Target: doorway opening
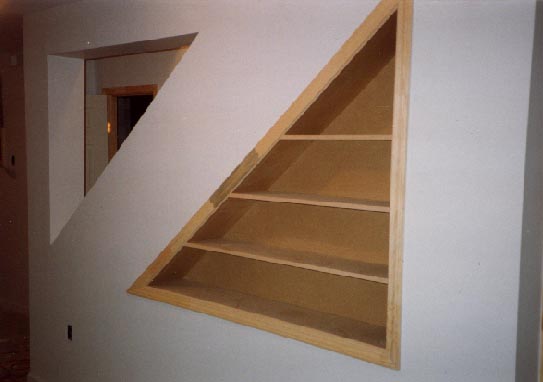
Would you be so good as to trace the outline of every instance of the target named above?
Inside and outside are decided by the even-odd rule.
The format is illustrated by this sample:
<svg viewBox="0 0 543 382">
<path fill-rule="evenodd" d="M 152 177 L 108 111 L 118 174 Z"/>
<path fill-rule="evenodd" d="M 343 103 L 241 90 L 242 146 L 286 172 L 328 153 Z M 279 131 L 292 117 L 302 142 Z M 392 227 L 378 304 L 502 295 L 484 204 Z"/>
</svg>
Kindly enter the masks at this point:
<svg viewBox="0 0 543 382">
<path fill-rule="evenodd" d="M 135 96 L 127 96 L 117 97 L 117 150 L 119 149 L 124 141 L 128 136 L 139 119 L 145 112 L 149 104 L 152 102 L 153 98 L 151 95 L 137 95 Z"/>
<path fill-rule="evenodd" d="M 107 96 L 102 93 L 104 88 L 137 86 L 143 84 L 157 84 L 160 91 L 197 36 L 197 32 L 152 40 L 136 41 L 120 44 L 66 52 L 54 52 L 47 56 L 47 92 L 49 112 L 47 122 L 49 129 L 49 171 L 47 176 L 49 184 L 49 229 L 50 243 L 54 242 L 87 193 L 95 183 L 89 182 L 89 168 L 94 172 L 92 179 L 97 180 L 109 163 L 109 153 L 107 127 Z M 89 134 L 89 121 L 97 128 Z M 121 147 L 126 150 L 129 139 Z M 88 158 L 96 159 L 89 163 Z"/>
<path fill-rule="evenodd" d="M 171 72 L 178 64 L 188 49 L 188 45 L 179 48 L 156 52 L 144 53 L 135 53 L 126 55 L 85 60 L 85 147 L 84 151 L 85 165 L 84 187 L 85 195 L 94 185 L 109 163 L 121 147 L 160 89 L 167 80 Z"/>
<path fill-rule="evenodd" d="M 106 88 L 102 90 L 102 94 L 107 96 L 107 122 L 108 144 L 108 158 L 111 160 L 133 129 L 136 124 L 143 115 L 153 100 L 158 91 L 158 84 L 134 86 L 111 88 Z"/>
</svg>

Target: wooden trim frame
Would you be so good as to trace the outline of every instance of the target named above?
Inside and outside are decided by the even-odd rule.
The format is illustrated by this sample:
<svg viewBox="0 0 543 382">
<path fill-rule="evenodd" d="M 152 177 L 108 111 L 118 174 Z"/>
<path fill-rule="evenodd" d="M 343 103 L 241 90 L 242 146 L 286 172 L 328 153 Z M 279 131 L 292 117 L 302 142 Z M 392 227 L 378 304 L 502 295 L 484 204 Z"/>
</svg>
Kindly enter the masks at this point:
<svg viewBox="0 0 543 382">
<path fill-rule="evenodd" d="M 132 294 L 168 303 L 200 312 L 215 315 L 242 324 L 255 327 L 390 368 L 400 369 L 401 317 L 401 293 L 405 171 L 409 79 L 410 69 L 412 16 L 412 0 L 382 0 L 289 108 L 210 198 L 195 214 L 155 260 L 127 291 Z M 259 313 L 244 311 L 212 301 L 203 300 L 151 286 L 152 282 L 210 217 L 230 196 L 236 188 L 282 138 L 298 119 L 314 102 L 394 13 L 397 17 L 396 36 L 394 97 L 391 156 L 389 259 L 386 329 L 386 344 L 384 348 L 321 331 L 317 329 L 279 320 Z"/>
<path fill-rule="evenodd" d="M 389 283 L 387 325 L 387 346 L 388 358 L 386 362 L 394 368 L 400 369 L 401 341 L 401 323 L 403 244 L 403 238 L 405 190 L 405 176 L 407 141 L 407 132 L 409 101 L 409 90 L 411 66 L 411 50 L 413 7 L 412 0 L 399 1 L 397 9 L 396 63 L 395 72 L 394 103 L 393 118 L 393 131 L 391 173 L 391 198 L 390 202 Z"/>
<path fill-rule="evenodd" d="M 149 84 L 147 85 L 127 86 L 121 87 L 105 88 L 102 90 L 102 94 L 110 96 L 117 96 L 115 97 L 124 96 L 152 95 L 155 97 L 158 91 L 158 84 Z"/>
<path fill-rule="evenodd" d="M 117 152 L 117 101 L 116 96 L 108 95 L 107 102 L 107 109 L 108 131 L 108 161 L 110 161 Z"/>
</svg>

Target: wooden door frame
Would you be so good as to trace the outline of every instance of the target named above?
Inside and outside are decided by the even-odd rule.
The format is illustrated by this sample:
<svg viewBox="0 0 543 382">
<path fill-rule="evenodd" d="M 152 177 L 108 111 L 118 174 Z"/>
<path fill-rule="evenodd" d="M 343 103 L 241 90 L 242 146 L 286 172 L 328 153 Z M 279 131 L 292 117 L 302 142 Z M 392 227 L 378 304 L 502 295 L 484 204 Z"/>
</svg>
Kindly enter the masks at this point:
<svg viewBox="0 0 543 382">
<path fill-rule="evenodd" d="M 158 92 L 158 84 L 148 84 L 144 85 L 103 88 L 102 95 L 107 95 L 107 104 L 108 136 L 108 160 L 110 161 L 117 152 L 117 97 L 126 96 L 152 95 L 154 100 L 154 98 Z"/>
</svg>

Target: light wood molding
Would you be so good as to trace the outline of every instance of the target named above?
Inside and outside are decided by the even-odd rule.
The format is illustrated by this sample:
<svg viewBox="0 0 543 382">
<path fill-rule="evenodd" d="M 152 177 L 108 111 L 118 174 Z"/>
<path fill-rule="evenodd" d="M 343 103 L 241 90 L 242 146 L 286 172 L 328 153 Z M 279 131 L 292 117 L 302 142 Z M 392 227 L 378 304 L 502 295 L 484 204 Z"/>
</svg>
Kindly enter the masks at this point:
<svg viewBox="0 0 543 382">
<path fill-rule="evenodd" d="M 121 87 L 103 88 L 102 93 L 105 95 L 118 97 L 121 96 L 130 96 L 147 95 L 151 95 L 156 96 L 158 89 L 158 84 L 145 84 L 147 85 L 125 86 Z"/>
<path fill-rule="evenodd" d="M 350 209 L 366 211 L 383 212 L 390 212 L 389 203 L 381 201 L 361 200 L 350 198 L 332 197 L 328 197 L 316 195 L 293 194 L 274 192 L 251 192 L 247 193 L 233 192 L 230 194 L 230 198 L 281 203 L 288 203 L 309 205 Z"/>
<path fill-rule="evenodd" d="M 407 141 L 407 133 L 409 98 L 409 86 L 411 62 L 411 51 L 413 4 L 411 0 L 400 1 L 397 12 L 398 18 L 396 44 L 396 73 L 394 89 L 394 108 L 392 153 L 390 213 L 389 272 L 389 284 L 387 322 L 387 349 L 389 349 L 390 363 L 394 368 L 400 369 L 401 339 L 401 323 L 403 247 L 405 184 L 405 176 Z"/>
<path fill-rule="evenodd" d="M 108 123 L 108 160 L 110 161 L 116 153 L 118 144 L 117 137 L 117 106 L 116 97 L 112 95 L 108 95 L 107 103 Z"/>
<path fill-rule="evenodd" d="M 189 248 L 193 248 L 211 252 L 218 252 L 236 256 L 278 264 L 288 265 L 300 268 L 338 275 L 357 278 L 387 284 L 388 282 L 388 267 L 383 264 L 378 264 L 366 263 L 361 261 L 325 256 L 318 253 L 278 249 L 240 242 L 236 242 L 218 239 L 220 240 L 207 240 L 199 242 L 188 242 L 185 246 Z"/>
<path fill-rule="evenodd" d="M 129 293 L 201 312 L 265 330 L 391 368 L 400 368 L 402 250 L 407 118 L 411 44 L 412 0 L 383 0 L 379 4 L 255 147 L 129 289 Z"/>
<path fill-rule="evenodd" d="M 393 136 L 384 134 L 380 135 L 350 135 L 346 134 L 340 135 L 316 135 L 308 134 L 302 135 L 286 134 L 279 139 L 284 140 L 308 140 L 306 141 L 318 140 L 341 141 L 341 140 L 368 141 L 376 140 L 391 141 Z"/>
</svg>

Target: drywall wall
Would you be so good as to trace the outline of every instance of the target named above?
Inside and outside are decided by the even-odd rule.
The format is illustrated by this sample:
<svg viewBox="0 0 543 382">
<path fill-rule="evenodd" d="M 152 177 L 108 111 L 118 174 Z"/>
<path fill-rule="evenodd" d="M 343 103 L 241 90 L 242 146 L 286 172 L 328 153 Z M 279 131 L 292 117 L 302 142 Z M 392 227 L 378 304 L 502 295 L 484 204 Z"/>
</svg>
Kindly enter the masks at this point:
<svg viewBox="0 0 543 382">
<path fill-rule="evenodd" d="M 82 60 L 50 55 L 48 59 L 48 125 L 55 128 L 49 128 L 49 181 L 51 241 L 55 239 L 83 198 L 84 192 L 84 152 L 82 143 L 84 139 L 84 94 L 81 90 L 84 83 L 84 64 Z"/>
<path fill-rule="evenodd" d="M 4 122 L 4 145 L 3 160 L 5 165 L 12 175 L 8 175 L 5 169 L 0 168 L 0 309 L 22 312 L 28 312 L 28 260 L 27 237 L 27 212 L 25 136 L 24 113 L 24 81 L 22 57 L 22 18 L 15 16 L 0 16 L 0 74 L 2 85 L 2 94 Z M 10 164 L 12 155 L 15 160 L 15 165 Z"/>
<path fill-rule="evenodd" d="M 527 140 L 524 188 L 524 205 L 520 280 L 517 337 L 517 371 L 516 382 L 536 381 L 539 373 L 541 320 L 541 283 L 543 244 L 542 240 L 543 226 L 543 91 L 543 2 L 537 1 L 534 37 L 528 127 Z"/>
<path fill-rule="evenodd" d="M 86 94 L 102 94 L 102 89 L 106 88 L 128 86 L 152 84 L 157 84 L 160 89 L 180 60 L 187 49 L 184 48 L 176 50 L 160 52 L 139 54 L 107 58 L 87 61 L 86 90 Z"/>
<path fill-rule="evenodd" d="M 414 364 L 423 369 L 420 380 L 453 381 L 513 381 L 515 377 L 516 325 L 521 237 L 524 165 L 533 27 L 534 3 L 519 1 L 463 1 L 426 3 L 416 7 L 415 18 L 407 184 L 404 280 L 404 365 L 408 367 L 410 359 L 405 352 L 413 352 Z M 422 353 L 416 348 L 428 349 L 432 354 Z M 438 370 L 438 375 L 427 373 Z"/>
<path fill-rule="evenodd" d="M 392 371 L 302 343 L 212 317 L 127 295 L 125 290 L 267 131 L 374 6 L 375 1 L 279 1 L 257 2 L 111 1 L 84 1 L 26 17 L 26 79 L 29 144 L 31 287 L 31 380 L 50 381 L 268 381 L 370 381 L 374 382 L 467 381 L 512 381 L 515 377 L 515 363 L 525 152 L 534 10 L 534 1 L 418 1 L 415 5 L 413 65 L 408 145 L 402 340 L 402 371 Z M 53 245 L 49 246 L 49 169 L 41 167 L 49 159 L 48 133 L 57 126 L 40 123 L 48 119 L 47 54 L 170 36 L 199 32 L 196 39 L 126 143 L 71 218 Z M 74 325 L 74 341 L 65 340 L 66 324 Z"/>
</svg>

